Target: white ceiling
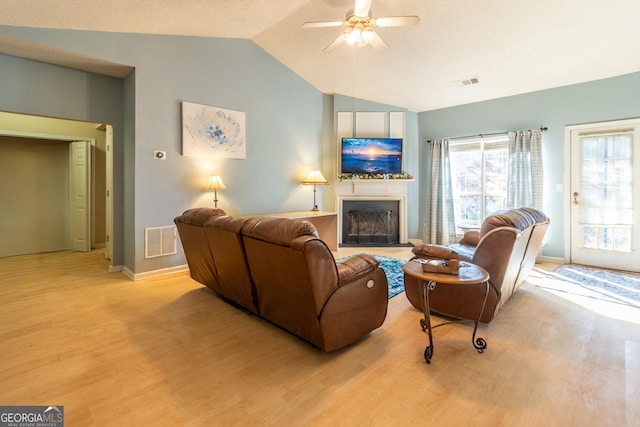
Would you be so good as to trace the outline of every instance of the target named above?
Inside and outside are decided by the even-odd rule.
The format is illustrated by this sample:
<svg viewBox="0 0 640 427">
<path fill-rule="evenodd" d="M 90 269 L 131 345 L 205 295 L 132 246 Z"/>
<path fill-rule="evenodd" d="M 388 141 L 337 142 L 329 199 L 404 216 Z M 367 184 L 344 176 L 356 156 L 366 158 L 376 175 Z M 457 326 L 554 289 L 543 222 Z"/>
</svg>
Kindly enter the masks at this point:
<svg viewBox="0 0 640 427">
<path fill-rule="evenodd" d="M 640 0 L 373 0 L 371 8 L 373 16 L 419 15 L 421 23 L 414 27 L 378 28 L 377 32 L 391 48 L 381 53 L 368 46 L 354 50 L 346 45 L 326 54 L 322 50 L 340 34 L 341 28 L 301 29 L 302 23 L 309 21 L 340 21 L 353 6 L 353 0 L 25 0 L 0 0 L 0 25 L 104 31 L 242 38 L 252 40 L 319 90 L 330 95 L 336 93 L 407 108 L 412 111 L 423 111 L 518 94 L 640 71 Z M 80 58 L 41 46 L 0 36 L 0 52 L 58 63 L 117 75 L 127 69 L 84 57 Z M 477 76 L 480 84 L 459 87 L 455 81 Z"/>
</svg>

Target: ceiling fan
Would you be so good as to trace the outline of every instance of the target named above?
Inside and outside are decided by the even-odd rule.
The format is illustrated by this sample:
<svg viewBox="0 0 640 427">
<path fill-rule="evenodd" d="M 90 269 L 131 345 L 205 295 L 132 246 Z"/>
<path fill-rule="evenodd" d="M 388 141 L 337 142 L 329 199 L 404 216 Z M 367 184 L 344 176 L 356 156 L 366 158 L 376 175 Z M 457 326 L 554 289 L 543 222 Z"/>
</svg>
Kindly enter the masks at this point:
<svg viewBox="0 0 640 427">
<path fill-rule="evenodd" d="M 377 27 L 388 27 L 417 25 L 420 20 L 418 16 L 400 16 L 375 18 L 371 14 L 370 9 L 372 0 L 355 0 L 355 4 L 354 9 L 347 12 L 345 21 L 321 22 L 307 22 L 303 24 L 303 28 L 315 28 L 344 26 L 347 29 L 322 51 L 326 52 L 333 50 L 344 42 L 356 47 L 358 47 L 370 44 L 377 50 L 384 50 L 389 48 L 388 44 L 373 30 Z"/>
</svg>

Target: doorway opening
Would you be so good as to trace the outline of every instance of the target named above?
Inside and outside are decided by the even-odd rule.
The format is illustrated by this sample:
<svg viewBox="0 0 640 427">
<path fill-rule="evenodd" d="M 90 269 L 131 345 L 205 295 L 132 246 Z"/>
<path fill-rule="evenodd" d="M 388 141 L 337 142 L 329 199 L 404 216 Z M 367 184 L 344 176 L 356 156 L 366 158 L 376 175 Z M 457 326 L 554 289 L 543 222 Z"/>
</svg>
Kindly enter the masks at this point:
<svg viewBox="0 0 640 427">
<path fill-rule="evenodd" d="M 85 251 L 104 248 L 104 256 L 111 261 L 113 244 L 110 240 L 113 235 L 112 171 L 113 165 L 111 148 L 113 131 L 110 125 L 36 116 L 14 113 L 0 112 L 0 140 L 2 180 L 3 209 L 0 213 L 3 233 L 19 232 L 15 239 L 4 239 L 14 242 L 7 247 L 0 247 L 0 256 L 8 256 L 64 250 L 78 250 Z"/>
</svg>

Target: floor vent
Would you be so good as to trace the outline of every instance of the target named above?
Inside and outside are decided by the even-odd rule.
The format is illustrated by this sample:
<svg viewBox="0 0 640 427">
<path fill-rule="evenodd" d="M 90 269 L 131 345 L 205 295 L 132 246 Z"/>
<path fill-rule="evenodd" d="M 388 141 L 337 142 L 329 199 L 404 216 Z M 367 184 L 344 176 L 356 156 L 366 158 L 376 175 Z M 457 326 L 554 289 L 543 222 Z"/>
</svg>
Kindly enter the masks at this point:
<svg viewBox="0 0 640 427">
<path fill-rule="evenodd" d="M 168 226 L 164 227 L 145 228 L 145 258 L 151 258 L 161 256 L 174 254 L 177 252 L 176 245 L 176 226 Z"/>
</svg>

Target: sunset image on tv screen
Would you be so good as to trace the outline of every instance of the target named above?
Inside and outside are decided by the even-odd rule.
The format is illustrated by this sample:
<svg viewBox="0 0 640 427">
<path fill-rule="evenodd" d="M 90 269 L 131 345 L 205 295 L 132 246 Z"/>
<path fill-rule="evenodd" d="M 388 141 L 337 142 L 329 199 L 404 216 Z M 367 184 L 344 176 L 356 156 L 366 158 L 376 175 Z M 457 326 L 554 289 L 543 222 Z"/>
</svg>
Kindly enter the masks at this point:
<svg viewBox="0 0 640 427">
<path fill-rule="evenodd" d="M 341 173 L 368 174 L 391 174 L 400 173 L 402 169 L 402 139 L 398 138 L 342 138 L 341 169 Z"/>
</svg>

